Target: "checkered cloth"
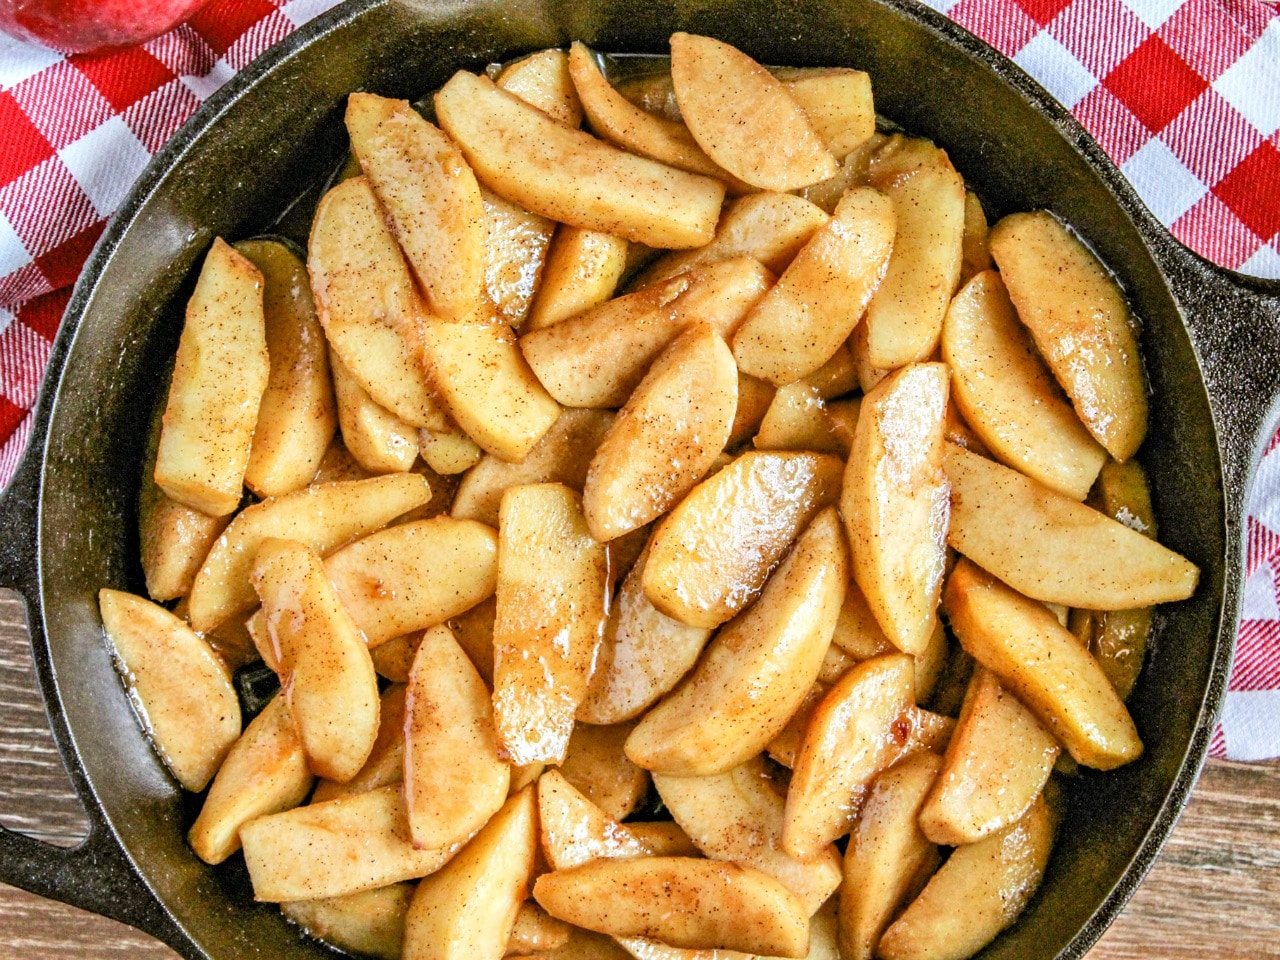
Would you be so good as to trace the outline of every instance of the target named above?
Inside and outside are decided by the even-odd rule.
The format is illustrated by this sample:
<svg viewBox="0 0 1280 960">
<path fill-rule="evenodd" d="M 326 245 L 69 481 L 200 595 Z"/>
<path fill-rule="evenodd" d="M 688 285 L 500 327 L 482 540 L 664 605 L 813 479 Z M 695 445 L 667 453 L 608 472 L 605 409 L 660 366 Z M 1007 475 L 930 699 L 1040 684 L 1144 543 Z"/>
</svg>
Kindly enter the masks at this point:
<svg viewBox="0 0 1280 960">
<path fill-rule="evenodd" d="M 1280 12 L 1260 0 L 928 0 L 932 5 L 1011 57 L 1068 107 L 1116 161 L 1155 215 L 1184 243 L 1222 266 L 1265 277 L 1280 277 Z M 66 56 L 0 36 L 0 484 L 11 476 L 29 434 L 31 408 L 72 283 L 111 214 L 152 155 L 212 92 L 274 42 L 333 5 L 336 0 L 215 0 L 186 24 L 149 43 L 103 57 Z M 1261 468 L 1248 517 L 1248 578 L 1237 659 L 1214 753 L 1246 760 L 1280 755 L 1280 436 Z"/>
</svg>

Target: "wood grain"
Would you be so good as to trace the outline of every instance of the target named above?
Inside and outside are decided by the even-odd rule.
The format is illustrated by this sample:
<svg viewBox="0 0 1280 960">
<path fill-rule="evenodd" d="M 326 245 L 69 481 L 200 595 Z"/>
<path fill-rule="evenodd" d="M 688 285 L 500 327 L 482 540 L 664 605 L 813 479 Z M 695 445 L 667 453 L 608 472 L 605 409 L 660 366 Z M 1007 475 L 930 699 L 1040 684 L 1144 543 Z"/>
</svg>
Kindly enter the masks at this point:
<svg viewBox="0 0 1280 960">
<path fill-rule="evenodd" d="M 1090 954 L 1088 960 L 1239 960 L 1280 957 L 1280 762 L 1249 765 L 1211 761 L 1164 852 L 1133 901 Z M 50 842 L 73 844 L 84 834 L 85 818 L 60 766 L 33 677 L 21 602 L 0 590 L 0 702 L 6 706 L 0 717 L 0 821 Z M 176 954 L 144 934 L 110 920 L 0 885 L 0 960 L 79 960 L 126 957 L 136 960 L 174 960 Z"/>
</svg>

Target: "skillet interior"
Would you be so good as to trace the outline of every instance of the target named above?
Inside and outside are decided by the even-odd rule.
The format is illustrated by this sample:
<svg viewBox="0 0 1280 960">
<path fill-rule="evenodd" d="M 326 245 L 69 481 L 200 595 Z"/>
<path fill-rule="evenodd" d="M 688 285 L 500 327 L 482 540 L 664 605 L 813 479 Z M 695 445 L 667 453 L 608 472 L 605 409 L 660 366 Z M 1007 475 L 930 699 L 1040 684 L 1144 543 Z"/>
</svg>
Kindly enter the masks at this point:
<svg viewBox="0 0 1280 960">
<path fill-rule="evenodd" d="M 1043 890 L 1018 926 L 981 955 L 990 958 L 1079 957 L 1137 883 L 1155 849 L 1141 847 L 1153 824 L 1171 827 L 1166 806 L 1195 732 L 1217 650 L 1226 547 L 1219 461 L 1208 399 L 1184 324 L 1126 204 L 1083 154 L 1058 111 L 1045 116 L 977 54 L 980 45 L 922 8 L 871 2 L 733 2 L 415 3 L 404 0 L 362 0 L 296 34 L 290 55 L 265 58 L 241 93 L 216 97 L 217 121 L 201 133 L 184 130 L 143 180 L 109 233 L 96 281 L 77 292 L 86 309 L 71 337 L 50 422 L 39 527 L 42 604 L 59 691 L 79 763 L 124 849 L 190 940 L 183 952 L 220 958 L 332 956 L 316 944 L 303 945 L 274 908 L 254 905 L 240 860 L 213 871 L 200 864 L 182 840 L 197 806 L 169 779 L 141 735 L 104 647 L 94 598 L 102 584 L 140 591 L 135 506 L 145 427 L 176 343 L 195 265 L 215 234 L 240 239 L 272 223 L 305 185 L 325 175 L 345 148 L 340 107 L 353 88 L 413 98 L 441 84 L 453 71 L 580 38 L 607 52 L 663 52 L 674 29 L 713 34 L 772 64 L 857 66 L 872 73 L 879 109 L 905 127 L 938 140 L 979 191 L 992 214 L 1047 206 L 1077 228 L 1119 276 L 1146 327 L 1143 342 L 1154 393 L 1151 431 L 1141 457 L 1151 476 L 1162 540 L 1202 566 L 1202 586 L 1194 599 L 1163 609 L 1157 639 L 1132 708 L 1148 751 L 1139 762 L 1103 777 L 1085 774 L 1070 785 L 1071 805 Z"/>
</svg>

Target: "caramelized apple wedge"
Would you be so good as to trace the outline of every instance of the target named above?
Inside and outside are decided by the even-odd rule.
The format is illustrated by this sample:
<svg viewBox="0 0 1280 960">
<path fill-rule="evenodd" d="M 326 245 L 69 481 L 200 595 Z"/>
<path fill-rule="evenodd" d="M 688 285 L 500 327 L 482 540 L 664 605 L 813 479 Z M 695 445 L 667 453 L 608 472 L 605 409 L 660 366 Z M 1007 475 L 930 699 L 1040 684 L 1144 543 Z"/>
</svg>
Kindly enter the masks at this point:
<svg viewBox="0 0 1280 960">
<path fill-rule="evenodd" d="M 281 913 L 311 936 L 348 953 L 386 960 L 400 960 L 401 956 L 405 918 L 414 890 L 410 884 L 398 883 L 363 892 L 318 900 L 281 902 Z"/>
<path fill-rule="evenodd" d="M 512 63 L 503 69 L 496 79 L 496 85 L 537 108 L 568 128 L 578 128 L 582 121 L 582 109 L 568 69 L 568 55 L 561 49 L 546 49 Z"/>
<path fill-rule="evenodd" d="M 487 237 L 485 248 L 484 282 L 488 300 L 497 319 L 517 329 L 525 323 L 539 280 L 555 228 L 554 222 L 482 188 L 481 192 Z"/>
<path fill-rule="evenodd" d="M 404 777 L 406 683 L 402 681 L 389 684 L 380 696 L 378 733 L 368 758 L 357 774 L 345 782 L 322 779 L 318 781 L 310 803 L 321 803 L 343 796 L 378 789 L 385 786 L 402 784 Z"/>
<path fill-rule="evenodd" d="M 378 403 L 365 390 L 334 351 L 329 361 L 339 424 L 345 448 L 361 467 L 375 474 L 406 472 L 411 468 L 419 453 L 418 431 Z"/>
<path fill-rule="evenodd" d="M 635 765 L 625 755 L 623 746 L 634 724 L 597 725 L 580 723 L 575 726 L 569 742 L 565 759 L 560 765 L 560 772 L 567 781 L 611 817 L 619 821 L 630 815 L 646 794 L 650 780 L 648 773 Z"/>
<path fill-rule="evenodd" d="M 816 133 L 835 159 L 841 160 L 868 141 L 876 133 L 876 116 L 870 75 L 862 71 L 845 68 L 793 69 L 771 71 L 782 81 L 789 95 L 800 107 Z"/>
<path fill-rule="evenodd" d="M 530 331 L 553 325 L 609 300 L 613 295 L 626 267 L 629 241 L 611 234 L 563 225 L 558 226 L 550 244 L 524 329 Z"/>
<path fill-rule="evenodd" d="M 550 769 L 537 780 L 537 794 L 541 842 L 547 861 L 553 869 L 563 870 L 600 858 L 633 857 L 650 855 L 655 851 L 625 826 L 607 814 L 568 782 L 558 770 Z"/>
</svg>

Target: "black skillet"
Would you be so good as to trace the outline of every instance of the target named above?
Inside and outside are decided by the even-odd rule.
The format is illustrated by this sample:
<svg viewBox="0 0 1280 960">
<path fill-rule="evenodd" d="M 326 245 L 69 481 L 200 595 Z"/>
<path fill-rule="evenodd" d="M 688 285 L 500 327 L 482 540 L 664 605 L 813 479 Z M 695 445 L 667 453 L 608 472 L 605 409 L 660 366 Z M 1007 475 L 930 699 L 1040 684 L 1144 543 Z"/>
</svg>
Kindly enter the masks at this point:
<svg viewBox="0 0 1280 960">
<path fill-rule="evenodd" d="M 578 38 L 605 51 L 662 53 L 674 29 L 716 35 L 770 64 L 857 66 L 872 73 L 879 109 L 905 127 L 939 141 L 996 214 L 1047 207 L 1075 226 L 1118 275 L 1146 327 L 1143 342 L 1153 393 L 1151 432 L 1143 450 L 1165 543 L 1199 563 L 1204 575 L 1195 598 L 1162 610 L 1156 642 L 1132 708 L 1148 750 L 1139 762 L 1103 777 L 1086 773 L 1070 784 L 1069 812 L 1042 890 L 1020 922 L 981 954 L 985 958 L 1081 958 L 1135 889 L 1179 815 L 1200 769 L 1225 689 L 1239 604 L 1242 504 L 1280 381 L 1280 284 L 1251 281 L 1209 265 L 1170 239 L 1080 125 L 1015 66 L 957 26 L 911 0 L 604 2 L 356 0 L 308 25 L 234 79 L 207 103 L 148 167 L 109 226 L 77 286 L 52 355 L 27 455 L 0 505 L 0 582 L 20 589 L 28 604 L 34 655 L 52 729 L 93 827 L 85 843 L 66 852 L 8 831 L 0 832 L 0 880 L 136 925 L 192 958 L 331 957 L 325 947 L 301 939 L 274 908 L 254 903 L 240 859 L 215 870 L 200 864 L 182 840 L 197 801 L 182 794 L 143 738 L 104 645 L 94 597 L 103 584 L 141 591 L 134 514 L 145 428 L 176 340 L 195 265 L 215 235 L 238 239 L 261 231 L 332 168 L 346 146 L 340 118 L 344 96 L 357 88 L 413 98 L 438 86 L 453 72 Z"/>
</svg>

